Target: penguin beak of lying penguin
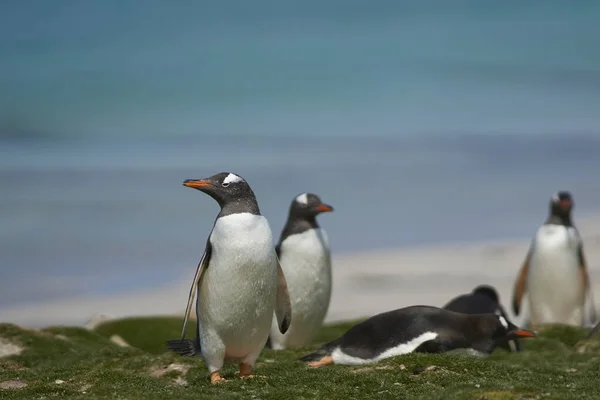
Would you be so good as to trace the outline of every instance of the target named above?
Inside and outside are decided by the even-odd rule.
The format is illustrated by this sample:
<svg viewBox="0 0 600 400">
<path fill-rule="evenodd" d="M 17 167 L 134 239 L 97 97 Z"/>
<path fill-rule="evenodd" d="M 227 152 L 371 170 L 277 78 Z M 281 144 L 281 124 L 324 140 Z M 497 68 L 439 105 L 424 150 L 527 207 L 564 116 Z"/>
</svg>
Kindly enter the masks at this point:
<svg viewBox="0 0 600 400">
<path fill-rule="evenodd" d="M 507 338 L 510 339 L 528 338 L 537 336 L 534 332 L 526 330 L 518 329 L 510 331 L 507 334 Z"/>
<path fill-rule="evenodd" d="M 196 189 L 201 190 L 204 188 L 211 187 L 213 186 L 213 184 L 207 180 L 199 179 L 188 179 L 183 182 L 184 186 Z"/>
<path fill-rule="evenodd" d="M 319 212 L 330 212 L 334 211 L 334 208 L 332 206 L 325 204 L 322 203 L 318 205 L 314 208 Z"/>
</svg>

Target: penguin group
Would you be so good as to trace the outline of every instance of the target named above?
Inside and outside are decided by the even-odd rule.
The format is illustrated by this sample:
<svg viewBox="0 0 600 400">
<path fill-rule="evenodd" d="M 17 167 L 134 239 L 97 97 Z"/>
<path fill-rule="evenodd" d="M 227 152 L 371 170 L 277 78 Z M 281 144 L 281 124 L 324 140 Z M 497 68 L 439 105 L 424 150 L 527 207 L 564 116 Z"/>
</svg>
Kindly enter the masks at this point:
<svg viewBox="0 0 600 400">
<path fill-rule="evenodd" d="M 182 184 L 211 196 L 220 206 L 191 285 L 180 338 L 166 341 L 170 350 L 183 356 L 199 356 L 205 361 L 211 383 L 216 384 L 226 380 L 220 373 L 225 363 L 239 364 L 239 379 L 253 378 L 255 363 L 264 347 L 278 350 L 302 348 L 309 345 L 322 325 L 328 310 L 332 292 L 332 262 L 328 236 L 316 219 L 320 214 L 334 211 L 333 206 L 322 202 L 318 195 L 306 192 L 295 195 L 290 204 L 286 223 L 276 244 L 268 221 L 261 213 L 256 196 L 247 181 L 238 174 L 223 172 L 204 179 L 187 179 Z M 520 328 L 511 322 L 501 304 L 498 293 L 492 286 L 483 284 L 468 293 L 453 298 L 442 308 L 423 305 L 416 305 L 380 313 L 353 326 L 342 335 L 299 359 L 314 368 L 334 364 L 357 365 L 377 362 L 387 358 L 414 352 L 441 353 L 457 350 L 486 355 L 501 347 L 514 352 L 521 351 L 520 340 L 535 337 L 534 331 Z M 591 299 L 590 320 L 595 320 L 589 277 L 581 238 L 571 219 L 574 203 L 570 193 L 562 191 L 551 197 L 549 217 L 535 235 L 515 283 L 512 304 L 515 315 L 519 315 L 524 294 L 529 295 L 529 325 L 556 323 L 584 325 L 585 298 Z M 195 338 L 186 340 L 185 334 L 195 300 Z M 589 335 L 595 335 L 600 329 L 599 324 Z"/>
</svg>

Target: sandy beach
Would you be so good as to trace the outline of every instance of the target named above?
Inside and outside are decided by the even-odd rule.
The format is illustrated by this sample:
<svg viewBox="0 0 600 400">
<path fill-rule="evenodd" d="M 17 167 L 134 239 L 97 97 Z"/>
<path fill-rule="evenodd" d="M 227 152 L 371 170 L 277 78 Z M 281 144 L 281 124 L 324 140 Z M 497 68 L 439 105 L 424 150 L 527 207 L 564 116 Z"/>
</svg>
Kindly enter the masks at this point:
<svg viewBox="0 0 600 400">
<path fill-rule="evenodd" d="M 510 301 L 514 280 L 529 246 L 530 238 L 526 237 L 507 241 L 455 244 L 375 251 L 352 254 L 333 254 L 334 284 L 331 304 L 326 320 L 330 322 L 368 316 L 391 309 L 418 304 L 442 306 L 455 295 L 471 291 L 477 284 L 490 284 L 496 287 L 500 294 L 502 302 L 516 324 L 522 322 L 522 316 L 515 318 L 510 311 Z M 183 276 L 179 282 L 157 290 L 142 290 L 128 294 L 91 298 L 69 298 L 55 301 L 0 308 L 0 322 L 9 322 L 28 327 L 36 327 L 61 324 L 72 325 L 83 325 L 95 315 L 104 314 L 115 318 L 133 316 L 182 314 L 195 266 L 190 266 L 189 276 Z M 600 296 L 600 213 L 576 218 L 576 223 L 583 238 L 597 307 Z"/>
</svg>

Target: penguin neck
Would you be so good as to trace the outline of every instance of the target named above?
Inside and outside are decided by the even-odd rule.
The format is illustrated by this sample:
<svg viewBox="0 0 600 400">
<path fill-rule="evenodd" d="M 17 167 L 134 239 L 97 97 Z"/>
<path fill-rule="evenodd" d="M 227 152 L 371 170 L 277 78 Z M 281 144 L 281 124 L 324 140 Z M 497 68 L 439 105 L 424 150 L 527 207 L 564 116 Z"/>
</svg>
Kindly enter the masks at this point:
<svg viewBox="0 0 600 400">
<path fill-rule="evenodd" d="M 241 213 L 248 213 L 256 215 L 261 215 L 259 207 L 257 202 L 255 198 L 243 198 L 238 200 L 225 202 L 226 203 L 221 204 L 221 210 L 218 217 L 222 217 L 234 214 Z"/>
<path fill-rule="evenodd" d="M 486 315 L 478 314 L 467 315 L 470 329 L 466 329 L 464 333 L 470 340 L 473 344 L 473 349 L 485 353 L 490 353 L 495 349 L 496 344 L 493 338 L 494 333 L 496 330 L 496 316 L 492 314 Z"/>
<path fill-rule="evenodd" d="M 311 229 L 315 229 L 320 228 L 316 220 L 316 216 L 301 216 L 291 215 L 288 219 L 282 231 L 280 243 L 287 237 L 292 235 L 301 233 Z"/>
<path fill-rule="evenodd" d="M 550 213 L 544 224 L 561 225 L 567 226 L 568 227 L 572 227 L 573 225 L 570 213 L 565 215 L 565 214 Z"/>
</svg>

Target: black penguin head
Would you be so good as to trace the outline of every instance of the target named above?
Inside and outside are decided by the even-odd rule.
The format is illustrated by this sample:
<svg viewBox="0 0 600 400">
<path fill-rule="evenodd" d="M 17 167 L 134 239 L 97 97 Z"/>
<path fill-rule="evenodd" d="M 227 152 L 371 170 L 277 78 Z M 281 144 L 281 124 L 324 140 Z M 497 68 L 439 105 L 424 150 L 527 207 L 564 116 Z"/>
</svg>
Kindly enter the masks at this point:
<svg viewBox="0 0 600 400">
<path fill-rule="evenodd" d="M 233 173 L 223 172 L 207 178 L 201 179 L 188 179 L 183 182 L 184 186 L 199 190 L 207 194 L 217 201 L 222 209 L 228 206 L 233 209 L 231 213 L 235 211 L 240 212 L 253 212 L 258 214 L 258 207 L 255 195 L 247 182 L 240 176 Z"/>
<path fill-rule="evenodd" d="M 295 197 L 290 206 L 290 212 L 289 210 L 290 217 L 301 219 L 312 219 L 317 215 L 324 212 L 331 212 L 334 210 L 332 206 L 323 203 L 317 195 L 310 193 L 302 193 Z"/>
<path fill-rule="evenodd" d="M 505 318 L 501 315 L 495 315 L 496 321 L 496 325 L 495 330 L 493 335 L 493 339 L 498 343 L 500 343 L 521 338 L 525 338 L 536 337 L 535 333 L 531 331 L 521 329 Z"/>
<path fill-rule="evenodd" d="M 567 218 L 569 217 L 574 206 L 574 202 L 571 193 L 567 191 L 559 191 L 551 198 L 550 205 L 550 214 L 556 216 L 563 218 Z"/>
<path fill-rule="evenodd" d="M 486 285 L 478 285 L 472 292 L 473 295 L 481 295 L 485 296 L 489 298 L 496 303 L 499 303 L 499 296 L 496 290 L 492 286 Z"/>
</svg>

